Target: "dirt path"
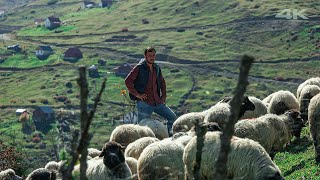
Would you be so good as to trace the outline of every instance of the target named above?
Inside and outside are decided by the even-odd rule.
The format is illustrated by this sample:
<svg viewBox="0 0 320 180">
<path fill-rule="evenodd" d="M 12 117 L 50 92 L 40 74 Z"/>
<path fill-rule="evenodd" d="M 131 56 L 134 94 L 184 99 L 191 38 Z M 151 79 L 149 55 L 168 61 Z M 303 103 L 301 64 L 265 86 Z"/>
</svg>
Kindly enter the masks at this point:
<svg viewBox="0 0 320 180">
<path fill-rule="evenodd" d="M 212 24 L 200 25 L 185 26 L 175 27 L 170 27 L 156 28 L 150 29 L 130 30 L 128 33 L 139 33 L 154 32 L 159 31 L 163 32 L 168 31 L 176 31 L 180 29 L 189 30 L 204 30 L 209 28 L 223 26 L 231 25 L 248 24 L 246 25 L 255 24 L 262 24 L 266 23 L 273 22 L 273 21 L 286 23 L 291 26 L 293 22 L 299 23 L 303 23 L 307 22 L 311 23 L 315 23 L 315 24 L 320 21 L 320 17 L 310 18 L 307 20 L 299 20 L 301 19 L 295 20 L 280 19 L 272 16 L 268 16 L 270 17 L 258 18 L 259 17 L 253 18 L 249 18 L 231 21 L 229 22 Z M 122 35 L 127 33 L 125 33 L 120 30 L 116 31 L 115 31 L 103 33 L 91 33 L 87 34 L 69 35 L 64 35 L 42 36 L 36 36 L 39 38 L 49 38 L 47 37 L 56 38 L 61 38 L 65 39 L 77 37 L 83 37 L 100 36 L 107 35 L 120 34 Z M 22 36 L 25 38 L 34 38 L 34 36 Z"/>
</svg>

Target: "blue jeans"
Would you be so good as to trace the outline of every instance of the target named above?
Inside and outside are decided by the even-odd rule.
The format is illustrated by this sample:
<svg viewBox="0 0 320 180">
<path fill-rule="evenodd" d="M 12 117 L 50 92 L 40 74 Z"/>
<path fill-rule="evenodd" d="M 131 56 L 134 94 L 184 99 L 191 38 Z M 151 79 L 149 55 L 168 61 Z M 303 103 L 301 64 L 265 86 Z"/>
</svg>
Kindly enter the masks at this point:
<svg viewBox="0 0 320 180">
<path fill-rule="evenodd" d="M 175 113 L 167 106 L 165 104 L 161 104 L 153 106 L 150 105 L 143 101 L 139 101 L 137 102 L 138 118 L 138 124 L 142 119 L 149 118 L 150 118 L 151 114 L 154 112 L 159 115 L 163 117 L 168 121 L 167 123 L 168 133 L 171 134 L 171 131 L 173 123 L 176 119 L 177 118 Z"/>
</svg>

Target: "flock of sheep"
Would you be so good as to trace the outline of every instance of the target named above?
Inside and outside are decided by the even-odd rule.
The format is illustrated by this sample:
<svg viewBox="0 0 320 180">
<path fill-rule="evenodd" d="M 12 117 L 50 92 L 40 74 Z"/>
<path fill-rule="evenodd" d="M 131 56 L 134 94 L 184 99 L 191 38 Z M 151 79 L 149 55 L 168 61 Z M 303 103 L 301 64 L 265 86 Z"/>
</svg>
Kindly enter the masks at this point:
<svg viewBox="0 0 320 180">
<path fill-rule="evenodd" d="M 86 172 L 88 179 L 96 180 L 127 179 L 154 180 L 163 179 L 194 179 L 193 169 L 196 157 L 197 143 L 197 138 L 194 128 L 196 121 L 207 125 L 208 131 L 205 135 L 204 145 L 202 149 L 202 156 L 200 174 L 200 179 L 215 179 L 216 162 L 220 151 L 220 136 L 229 120 L 231 113 L 230 98 L 225 98 L 209 109 L 201 112 L 192 112 L 181 116 L 173 123 L 173 136 L 169 137 L 166 126 L 156 120 L 148 119 L 141 121 L 139 125 L 129 124 L 121 125 L 115 128 L 110 137 L 110 141 L 105 144 L 101 151 L 89 147 L 87 161 L 88 167 Z M 320 77 L 311 78 L 300 84 L 295 95 L 289 91 L 280 90 L 271 94 L 263 100 L 250 96 L 245 96 L 240 109 L 239 121 L 235 124 L 234 135 L 231 140 L 231 150 L 228 156 L 227 175 L 228 179 L 252 179 L 256 180 L 271 179 L 284 179 L 279 168 L 273 161 L 275 154 L 290 142 L 293 136 L 299 138 L 302 128 L 309 124 L 310 132 L 316 152 L 316 161 L 320 163 L 320 132 L 316 130 L 320 128 Z M 50 162 L 43 168 L 37 169 L 27 176 L 27 180 L 45 179 L 62 179 L 60 169 L 62 162 Z M 0 172 L 0 180 L 9 180 L 11 176 L 18 178 L 12 169 Z M 79 175 L 79 165 L 76 165 L 73 172 L 75 176 Z"/>
</svg>

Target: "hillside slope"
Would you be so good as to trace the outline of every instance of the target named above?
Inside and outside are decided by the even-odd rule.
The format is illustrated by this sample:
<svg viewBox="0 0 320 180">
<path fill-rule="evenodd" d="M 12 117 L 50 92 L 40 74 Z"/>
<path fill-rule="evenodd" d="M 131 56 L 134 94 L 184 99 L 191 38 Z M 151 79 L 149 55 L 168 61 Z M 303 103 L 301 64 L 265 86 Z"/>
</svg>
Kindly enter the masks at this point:
<svg viewBox="0 0 320 180">
<path fill-rule="evenodd" d="M 310 40 L 310 30 L 318 28 L 317 23 L 319 19 L 318 1 L 286 1 L 266 0 L 257 2 L 244 0 L 228 1 L 189 0 L 173 1 L 160 0 L 156 1 L 134 0 L 136 1 L 121 1 L 114 3 L 111 8 L 80 9 L 81 2 L 60 1 L 53 5 L 42 5 L 35 2 L 18 10 L 13 14 L 8 15 L 4 24 L 21 25 L 27 26 L 17 33 L 20 39 L 31 38 L 42 43 L 75 46 L 88 45 L 92 47 L 110 47 L 127 54 L 135 54 L 148 45 L 158 46 L 159 53 L 163 53 L 179 59 L 184 59 L 200 61 L 211 60 L 237 59 L 241 54 L 248 53 L 254 55 L 259 60 L 273 60 L 292 57 L 301 58 L 315 56 L 314 51 L 318 51 L 315 44 L 320 37 L 319 32 Z M 59 34 L 41 27 L 35 28 L 32 21 L 36 18 L 45 18 L 50 15 L 59 16 L 64 23 L 63 27 L 58 28 Z M 304 20 L 299 17 L 296 21 L 283 18 L 276 18 L 275 15 L 285 9 L 307 10 L 303 14 L 310 19 Z M 128 28 L 128 32 L 121 31 Z"/>
</svg>

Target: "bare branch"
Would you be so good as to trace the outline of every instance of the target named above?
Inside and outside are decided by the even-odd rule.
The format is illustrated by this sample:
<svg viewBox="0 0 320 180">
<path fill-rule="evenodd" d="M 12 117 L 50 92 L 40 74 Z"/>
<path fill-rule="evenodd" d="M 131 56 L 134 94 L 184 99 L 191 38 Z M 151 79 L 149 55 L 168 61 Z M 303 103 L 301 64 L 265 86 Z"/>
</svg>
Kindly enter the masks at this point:
<svg viewBox="0 0 320 180">
<path fill-rule="evenodd" d="M 78 146 L 76 149 L 72 149 L 72 159 L 70 163 L 67 168 L 62 170 L 64 180 L 71 180 L 72 178 L 72 173 L 74 166 L 79 158 L 79 154 L 81 154 L 80 165 L 80 178 L 81 180 L 85 180 L 87 179 L 86 175 L 87 163 L 86 163 L 88 151 L 87 150 L 90 141 L 89 134 L 89 128 L 95 113 L 98 104 L 101 99 L 102 92 L 104 91 L 106 84 L 106 79 L 103 80 L 102 86 L 99 92 L 94 101 L 94 105 L 92 110 L 91 110 L 89 114 L 88 115 L 87 108 L 88 95 L 89 91 L 88 88 L 88 84 L 86 76 L 86 67 L 84 66 L 80 66 L 79 69 L 79 75 L 80 75 L 79 79 L 77 79 L 78 84 L 80 87 L 80 112 L 81 126 L 80 124 L 81 130 L 81 134 Z M 73 137 L 76 138 L 76 136 Z"/>
<path fill-rule="evenodd" d="M 207 126 L 203 124 L 200 123 L 198 119 L 197 122 L 195 124 L 195 128 L 197 140 L 197 145 L 196 143 L 197 148 L 196 153 L 196 159 L 193 165 L 193 169 L 194 179 L 197 180 L 201 179 L 200 176 L 201 159 L 202 157 L 202 149 L 204 145 L 205 135 L 207 131 Z"/>
<path fill-rule="evenodd" d="M 254 60 L 254 58 L 246 55 L 244 55 L 241 60 L 240 65 L 240 70 L 239 77 L 236 89 L 235 90 L 234 95 L 230 102 L 231 110 L 231 115 L 229 118 L 229 123 L 227 123 L 225 128 L 220 138 L 221 140 L 221 146 L 220 153 L 218 159 L 216 163 L 216 175 L 217 173 L 216 179 L 222 180 L 227 179 L 227 164 L 228 154 L 230 150 L 230 141 L 233 135 L 234 131 L 234 126 L 238 119 L 239 118 L 237 118 L 240 112 L 240 109 L 241 103 L 243 99 L 246 88 L 249 83 L 248 81 L 248 77 L 249 71 Z"/>
</svg>

